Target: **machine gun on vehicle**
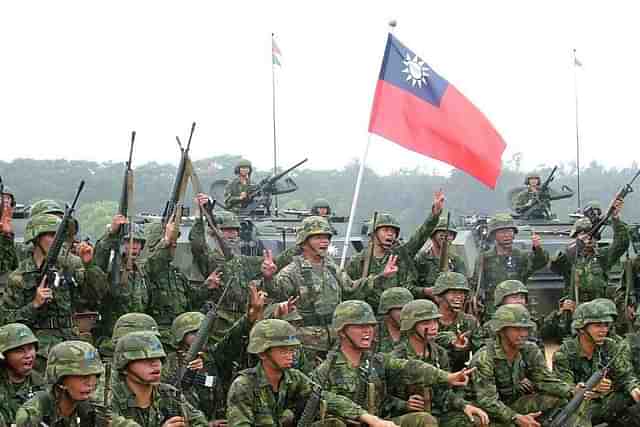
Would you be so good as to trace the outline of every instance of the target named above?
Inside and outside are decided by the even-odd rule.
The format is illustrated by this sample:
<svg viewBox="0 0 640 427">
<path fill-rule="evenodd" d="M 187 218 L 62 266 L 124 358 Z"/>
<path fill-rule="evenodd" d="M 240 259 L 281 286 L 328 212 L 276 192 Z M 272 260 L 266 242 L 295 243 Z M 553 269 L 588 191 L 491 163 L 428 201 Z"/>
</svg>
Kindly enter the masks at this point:
<svg viewBox="0 0 640 427">
<path fill-rule="evenodd" d="M 526 216 L 528 212 L 529 212 L 541 204 L 545 204 L 545 210 L 547 210 L 547 205 L 551 198 L 549 194 L 549 187 L 550 183 L 554 180 L 554 176 L 559 166 L 554 166 L 551 172 L 547 177 L 536 193 L 533 194 L 533 198 L 528 206 L 526 206 L 518 212 L 521 217 Z M 551 212 L 547 212 L 547 216 L 549 216 Z"/>
<path fill-rule="evenodd" d="M 280 180 L 292 171 L 308 161 L 306 158 L 291 167 L 279 173 L 263 179 L 257 184 L 251 188 L 246 197 L 247 202 L 243 209 L 251 212 L 260 206 L 264 206 L 265 211 L 270 212 L 271 198 L 274 195 L 284 194 L 296 191 L 298 187 L 292 179 L 288 178 L 285 180 L 284 185 L 279 185 Z"/>
</svg>

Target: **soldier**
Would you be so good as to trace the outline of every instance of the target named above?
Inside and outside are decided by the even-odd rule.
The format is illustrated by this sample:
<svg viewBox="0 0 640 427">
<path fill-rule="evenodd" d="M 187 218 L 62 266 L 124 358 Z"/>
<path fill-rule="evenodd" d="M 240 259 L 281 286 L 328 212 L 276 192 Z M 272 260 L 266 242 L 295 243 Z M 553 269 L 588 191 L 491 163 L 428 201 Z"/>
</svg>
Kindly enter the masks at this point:
<svg viewBox="0 0 640 427">
<path fill-rule="evenodd" d="M 113 413 L 133 420 L 144 427 L 177 427 L 185 425 L 200 427 L 208 427 L 206 419 L 202 413 L 187 402 L 183 394 L 173 386 L 161 382 L 161 376 L 162 366 L 166 356 L 161 343 L 157 335 L 151 332 L 131 332 L 118 340 L 114 356 L 114 365 L 118 373 L 118 377 L 113 383 L 112 389 L 113 399 Z"/>
<path fill-rule="evenodd" d="M 457 234 L 455 224 L 451 223 L 447 226 L 447 218 L 441 216 L 437 225 L 432 232 L 430 238 L 415 257 L 415 263 L 419 275 L 418 280 L 419 286 L 423 287 L 427 289 L 433 287 L 440 271 L 440 264 L 441 252 L 443 244 L 447 239 L 451 245 Z M 448 271 L 453 271 L 466 275 L 466 269 L 463 259 L 453 251 L 450 246 L 448 253 Z"/>
<path fill-rule="evenodd" d="M 191 249 L 194 261 L 200 271 L 212 288 L 209 298 L 215 302 L 219 300 L 228 285 L 229 288 L 218 306 L 218 314 L 213 329 L 213 339 L 219 341 L 224 337 L 234 323 L 242 317 L 247 311 L 249 299 L 249 282 L 256 280 L 270 280 L 277 269 L 270 251 L 265 251 L 265 257 L 253 256 L 247 256 L 239 254 L 239 242 L 240 222 L 235 214 L 225 211 L 221 216 L 218 226 L 224 238 L 225 244 L 232 249 L 237 249 L 229 259 L 225 259 L 221 251 L 212 249 L 208 246 L 205 235 L 205 222 L 198 218 L 190 232 Z M 209 201 L 208 195 L 200 193 L 196 199 L 201 207 Z M 221 286 L 224 281 L 225 285 Z"/>
<path fill-rule="evenodd" d="M 25 235 L 25 243 L 33 243 L 34 248 L 31 256 L 21 262 L 18 269 L 10 274 L 7 291 L 4 296 L 3 305 L 5 312 L 5 321 L 23 323 L 31 328 L 39 339 L 37 370 L 43 373 L 47 354 L 52 346 L 65 340 L 78 339 L 79 332 L 74 323 L 73 316 L 83 306 L 85 301 L 91 301 L 96 307 L 106 292 L 107 286 L 104 273 L 92 262 L 93 252 L 89 246 L 83 246 L 80 259 L 70 254 L 58 257 L 57 264 L 59 273 L 54 283 L 48 283 L 46 277 L 38 284 L 41 265 L 45 262 L 46 255 L 53 241 L 57 229 L 61 222 L 59 218 L 50 214 L 42 214 L 31 219 L 26 226 Z"/>
<path fill-rule="evenodd" d="M 311 209 L 311 215 L 316 216 L 330 217 L 332 213 L 331 207 L 327 199 L 319 198 L 313 202 Z"/>
<path fill-rule="evenodd" d="M 553 356 L 553 369 L 557 376 L 572 387 L 583 387 L 593 373 L 602 368 L 606 368 L 606 375 L 595 388 L 586 395 L 590 402 L 591 420 L 593 425 L 625 416 L 626 409 L 636 402 L 640 401 L 640 382 L 634 374 L 629 355 L 621 344 L 607 337 L 609 327 L 613 322 L 613 318 L 609 315 L 607 307 L 595 301 L 580 304 L 574 313 L 572 326 L 577 333 L 577 337 L 565 339 L 559 350 Z"/>
<path fill-rule="evenodd" d="M 537 219 L 548 220 L 556 218 L 551 209 L 551 201 L 573 197 L 573 191 L 564 185 L 561 192 L 555 191 L 548 187 L 543 189 L 541 185 L 541 176 L 533 173 L 526 176 L 524 184 L 527 187 L 517 195 L 514 205 L 515 210 L 519 217 L 525 219 Z M 555 174 L 555 168 L 550 174 Z"/>
<path fill-rule="evenodd" d="M 407 381 L 403 377 L 401 382 L 395 377 L 391 382 L 389 394 L 393 396 L 389 400 L 387 407 L 393 417 L 412 411 L 427 411 L 437 418 L 440 426 L 474 426 L 474 416 L 478 418 L 482 426 L 488 425 L 489 419 L 487 414 L 464 399 L 463 392 L 444 385 L 438 385 L 431 387 L 420 387 L 423 379 L 418 376 L 414 376 L 413 381 Z M 405 305 L 400 316 L 402 336 L 401 341 L 395 348 L 391 354 L 394 358 L 413 360 L 421 360 L 446 371 L 451 371 L 447 351 L 435 342 L 439 325 L 438 320 L 441 316 L 436 305 L 430 300 L 416 300 Z"/>
<path fill-rule="evenodd" d="M 44 379 L 37 373 L 33 369 L 35 362 L 38 341 L 34 334 L 27 326 L 17 323 L 0 326 L 0 425 L 10 425 L 15 419 L 16 413 L 19 407 L 32 397 L 35 392 L 44 389 Z"/>
<path fill-rule="evenodd" d="M 146 245 L 141 255 L 140 268 L 148 281 L 147 285 L 150 298 L 147 311 L 159 324 L 161 340 L 169 346 L 171 341 L 170 332 L 173 319 L 183 312 L 199 310 L 209 295 L 209 288 L 213 287 L 216 283 L 209 283 L 205 286 L 193 286 L 173 262 L 175 255 L 179 230 L 174 217 L 166 224 L 164 232 L 161 223 L 150 223 L 145 225 Z"/>
<path fill-rule="evenodd" d="M 401 329 L 400 314 L 403 307 L 414 299 L 412 294 L 408 289 L 400 287 L 396 287 L 385 290 L 380 297 L 380 303 L 378 307 L 378 315 L 382 316 L 382 321 L 378 322 L 378 327 L 376 335 L 376 352 L 387 353 L 393 350 L 396 344 L 400 342 L 401 334 Z"/>
<path fill-rule="evenodd" d="M 303 351 L 307 352 L 306 360 L 315 361 L 317 356 L 328 351 L 335 336 L 335 332 L 331 330 L 331 317 L 336 306 L 345 299 L 352 297 L 359 287 L 370 286 L 396 273 L 396 256 L 390 256 L 382 274 L 355 281 L 350 279 L 326 254 L 332 235 L 330 227 L 325 218 L 315 216 L 304 219 L 297 233 L 296 244 L 302 249 L 302 255 L 294 257 L 292 262 L 277 274 L 275 284 L 267 283 L 267 293 L 278 302 L 297 297 L 297 309 L 302 317 L 305 325 L 301 330 Z"/>
<path fill-rule="evenodd" d="M 528 337 L 528 340 L 537 344 L 543 352 L 544 350 L 544 344 L 538 333 L 539 328 L 538 321 L 535 317 L 534 312 L 528 306 L 528 289 L 523 283 L 517 280 L 507 280 L 497 285 L 494 294 L 494 304 L 496 308 L 506 304 L 518 304 L 527 308 L 532 316 L 535 325 L 531 330 Z M 483 325 L 484 333 L 483 333 L 485 337 L 493 337 L 493 335 L 489 321 Z"/>
<path fill-rule="evenodd" d="M 7 283 L 7 275 L 18 267 L 18 259 L 16 249 L 14 242 L 14 233 L 12 223 L 13 212 L 15 205 L 15 198 L 8 188 L 6 186 L 0 196 L 0 203 L 2 203 L 2 214 L 0 217 L 0 296 Z"/>
<path fill-rule="evenodd" d="M 372 414 L 381 414 L 387 394 L 388 386 L 394 380 L 402 382 L 402 378 L 412 377 L 417 375 L 422 379 L 420 386 L 427 387 L 439 384 L 448 384 L 454 386 L 464 386 L 468 383 L 469 375 L 474 371 L 465 369 L 455 373 L 449 373 L 427 363 L 417 360 L 396 359 L 387 354 L 371 352 L 377 321 L 370 306 L 364 301 L 353 300 L 341 303 L 336 309 L 333 316 L 333 326 L 339 335 L 339 348 L 333 361 L 326 360 L 313 372 L 312 379 L 321 384 L 326 384 L 328 390 L 348 398 L 356 403 L 365 407 Z M 404 427 L 415 426 L 438 426 L 437 422 L 429 413 L 422 411 L 415 411 L 392 419 L 396 424 Z"/>
<path fill-rule="evenodd" d="M 225 186 L 224 198 L 225 208 L 237 212 L 242 208 L 246 208 L 250 200 L 252 164 L 248 160 L 242 159 L 236 164 L 234 171 L 236 177 Z"/>
<path fill-rule="evenodd" d="M 593 200 L 586 203 L 582 210 L 585 217 L 587 218 L 594 224 L 598 223 L 602 218 L 602 210 L 600 202 Z M 597 239 L 601 238 L 598 235 Z"/>
<path fill-rule="evenodd" d="M 94 390 L 98 377 L 104 373 L 104 368 L 96 349 L 88 343 L 80 341 L 67 341 L 56 345 L 51 349 L 46 373 L 47 389 L 38 392 L 17 411 L 15 423 L 19 427 L 29 427 L 39 425 L 79 427 L 96 425 L 98 410 L 89 403 L 89 399 Z M 136 423 L 115 415 L 112 420 L 113 427 L 137 427 Z"/>
<path fill-rule="evenodd" d="M 143 231 L 134 224 L 129 227 L 129 233 L 124 237 L 122 250 L 119 246 L 118 234 L 121 227 L 129 221 L 123 216 L 118 214 L 114 216 L 108 231 L 97 242 L 95 248 L 95 260 L 97 265 L 108 274 L 107 279 L 110 284 L 112 283 L 111 251 L 115 248 L 123 251 L 120 272 L 120 282 L 118 286 L 110 286 L 110 293 L 105 297 L 99 325 L 99 336 L 104 340 L 111 336 L 115 322 L 118 318 L 126 313 L 135 312 L 142 313 L 147 311 L 150 299 L 147 281 L 136 261 L 143 249 L 146 240 Z"/>
<path fill-rule="evenodd" d="M 495 240 L 495 247 L 484 252 L 482 267 L 478 265 L 474 272 L 475 278 L 474 283 L 476 283 L 480 269 L 482 269 L 482 281 L 479 285 L 479 291 L 487 297 L 475 296 L 484 307 L 480 321 L 484 322 L 490 319 L 495 309 L 491 297 L 494 293 L 497 284 L 510 279 L 514 279 L 526 284 L 529 277 L 536 271 L 545 267 L 549 258 L 548 254 L 542 247 L 541 238 L 533 232 L 531 237 L 532 247 L 529 253 L 513 247 L 513 240 L 518 230 L 512 217 L 508 214 L 497 214 L 489 220 L 488 229 L 489 233 L 488 240 Z"/>
<path fill-rule="evenodd" d="M 367 302 L 373 307 L 378 307 L 380 294 L 387 288 L 400 286 L 405 287 L 412 291 L 415 298 L 422 298 L 429 295 L 422 287 L 417 286 L 417 272 L 414 261 L 415 256 L 431 234 L 432 230 L 437 224 L 445 202 L 444 194 L 440 191 L 435 193 L 430 214 L 409 240 L 403 244 L 399 243 L 400 225 L 396 218 L 392 215 L 387 213 L 378 214 L 375 225 L 372 218 L 370 225 L 370 244 L 373 244 L 373 256 L 368 260 L 369 251 L 365 249 L 352 257 L 346 269 L 349 276 L 354 280 L 362 278 L 364 268 L 368 263 L 368 271 L 366 275 L 382 273 L 385 265 L 391 256 L 397 257 L 398 273 L 384 281 L 378 286 L 362 289 L 358 298 Z"/>
<path fill-rule="evenodd" d="M 492 426 L 507 426 L 540 427 L 540 416 L 550 414 L 553 410 L 562 407 L 573 394 L 573 389 L 553 375 L 547 368 L 543 354 L 537 346 L 527 340 L 528 333 L 534 325 L 526 308 L 519 304 L 506 304 L 499 307 L 495 313 L 491 325 L 496 338 L 478 351 L 472 359 L 472 366 L 477 368 L 477 373 L 473 380 L 474 401 L 489 414 Z M 575 423 L 570 425 L 586 426 L 591 424 Z"/>
<path fill-rule="evenodd" d="M 440 314 L 439 323 L 439 332 L 435 342 L 447 350 L 451 366 L 455 370 L 462 369 L 469 359 L 471 351 L 476 351 L 482 344 L 481 330 L 477 321 L 472 315 L 465 313 L 463 309 L 470 290 L 466 277 L 460 273 L 446 272 L 439 275 L 433 288 L 433 294 L 438 304 Z"/>
<path fill-rule="evenodd" d="M 300 345 L 295 329 L 285 321 L 278 319 L 268 319 L 258 323 L 251 331 L 248 351 L 258 356 L 260 361 L 256 367 L 242 371 L 234 381 L 229 392 L 227 400 L 227 417 L 229 425 L 241 427 L 247 426 L 285 426 L 296 425 L 296 420 L 302 413 L 307 400 L 312 397 L 313 384 L 309 378 L 301 372 L 293 368 L 295 348 Z M 394 423 L 385 421 L 369 413 L 348 399 L 323 390 L 322 397 L 326 402 L 328 412 L 349 420 L 372 426 L 393 427 Z M 322 422 L 318 425 L 330 425 L 345 426 L 343 423 L 326 423 Z"/>
<path fill-rule="evenodd" d="M 640 331 L 639 333 L 640 325 L 640 307 L 635 311 L 634 322 L 634 330 L 626 335 L 621 345 L 625 348 L 622 351 L 629 355 L 629 360 L 633 369 L 633 372 L 636 378 L 640 378 Z M 635 404 L 628 408 L 628 412 L 630 416 L 621 420 L 621 425 L 633 425 L 632 421 L 628 417 L 636 420 L 640 419 L 640 404 Z"/>
</svg>

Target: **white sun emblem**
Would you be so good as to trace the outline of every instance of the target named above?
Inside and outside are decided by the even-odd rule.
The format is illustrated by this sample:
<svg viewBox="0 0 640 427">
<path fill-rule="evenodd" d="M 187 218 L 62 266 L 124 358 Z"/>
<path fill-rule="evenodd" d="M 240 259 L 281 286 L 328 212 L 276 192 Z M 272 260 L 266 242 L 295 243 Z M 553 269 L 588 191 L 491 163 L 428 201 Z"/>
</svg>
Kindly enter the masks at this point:
<svg viewBox="0 0 640 427">
<path fill-rule="evenodd" d="M 406 60 L 402 62 L 408 67 L 401 71 L 408 74 L 407 75 L 406 81 L 411 81 L 411 84 L 415 87 L 421 88 L 423 85 L 426 86 L 429 84 L 427 79 L 430 70 L 422 60 L 415 54 L 412 60 L 411 57 L 407 52 L 406 56 Z"/>
</svg>

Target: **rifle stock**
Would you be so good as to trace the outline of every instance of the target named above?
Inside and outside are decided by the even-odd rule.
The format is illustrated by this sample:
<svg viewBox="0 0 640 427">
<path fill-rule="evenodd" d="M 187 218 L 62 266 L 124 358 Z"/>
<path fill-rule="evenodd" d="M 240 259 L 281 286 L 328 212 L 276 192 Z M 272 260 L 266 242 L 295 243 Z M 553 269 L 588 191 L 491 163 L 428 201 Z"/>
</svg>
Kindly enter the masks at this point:
<svg viewBox="0 0 640 427">
<path fill-rule="evenodd" d="M 332 369 L 337 358 L 337 351 L 330 351 L 326 360 L 328 364 L 327 374 L 321 384 L 314 384 L 312 391 L 311 397 L 308 399 L 303 411 L 296 425 L 298 427 L 310 427 L 314 422 L 318 413 L 320 413 L 321 422 L 324 416 L 321 406 L 322 392 L 326 388 L 329 381 L 329 376 Z"/>
<path fill-rule="evenodd" d="M 449 271 L 449 247 L 450 245 L 449 238 L 450 216 L 451 218 L 450 212 L 447 213 L 446 234 L 445 239 L 441 246 L 441 250 L 439 262 L 439 269 L 441 273 Z"/>
</svg>

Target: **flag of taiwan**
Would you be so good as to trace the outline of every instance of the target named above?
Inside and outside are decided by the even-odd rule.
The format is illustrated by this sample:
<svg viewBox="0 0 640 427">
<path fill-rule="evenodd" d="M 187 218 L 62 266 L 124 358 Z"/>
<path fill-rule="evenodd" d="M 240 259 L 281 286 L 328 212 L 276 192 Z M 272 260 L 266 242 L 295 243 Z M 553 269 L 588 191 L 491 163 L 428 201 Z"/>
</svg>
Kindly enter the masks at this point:
<svg viewBox="0 0 640 427">
<path fill-rule="evenodd" d="M 468 173 L 494 189 L 501 169 L 501 156 L 505 148 L 505 142 L 484 115 L 452 85 L 440 76 L 422 60 L 389 33 L 370 118 L 369 132 L 379 135 L 415 152 L 443 161 Z"/>
</svg>

